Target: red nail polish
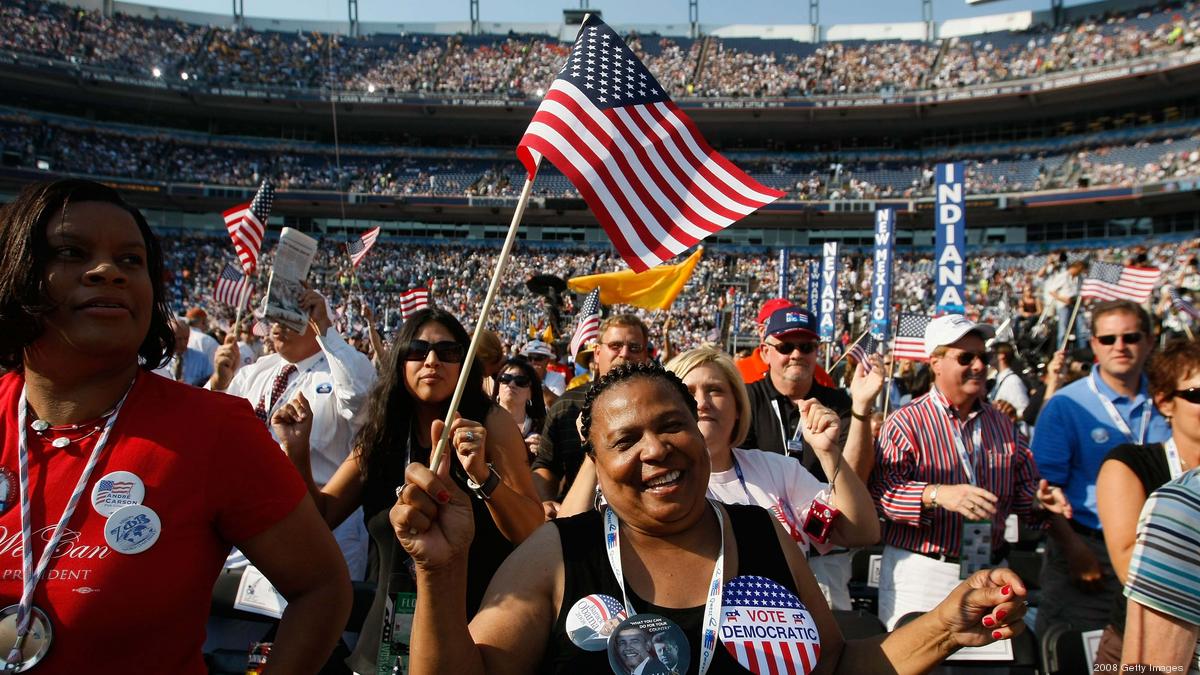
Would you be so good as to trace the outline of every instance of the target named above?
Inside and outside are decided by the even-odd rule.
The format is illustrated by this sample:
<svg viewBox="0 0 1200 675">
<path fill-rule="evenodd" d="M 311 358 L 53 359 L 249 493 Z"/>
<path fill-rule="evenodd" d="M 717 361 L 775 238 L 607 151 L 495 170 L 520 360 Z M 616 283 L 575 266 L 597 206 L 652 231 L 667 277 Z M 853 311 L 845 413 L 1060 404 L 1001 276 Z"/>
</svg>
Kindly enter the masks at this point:
<svg viewBox="0 0 1200 675">
<path fill-rule="evenodd" d="M 1001 632 L 997 630 L 998 631 L 993 631 L 992 636 L 995 639 L 999 639 L 1003 636 Z"/>
<path fill-rule="evenodd" d="M 1001 590 L 1002 595 L 1007 595 L 1011 594 L 1012 590 L 1012 589 L 1011 585 L 1005 585 Z"/>
<path fill-rule="evenodd" d="M 995 621 L 992 617 L 988 616 L 982 620 L 983 625 L 987 627 L 991 627 L 995 625 Z"/>
<path fill-rule="evenodd" d="M 444 490 L 437 493 L 437 499 L 440 503 L 444 504 L 449 502 L 451 498 L 450 494 Z"/>
<path fill-rule="evenodd" d="M 1004 610 L 998 610 L 996 613 L 997 620 L 1003 620 L 1006 616 L 1008 611 Z"/>
</svg>

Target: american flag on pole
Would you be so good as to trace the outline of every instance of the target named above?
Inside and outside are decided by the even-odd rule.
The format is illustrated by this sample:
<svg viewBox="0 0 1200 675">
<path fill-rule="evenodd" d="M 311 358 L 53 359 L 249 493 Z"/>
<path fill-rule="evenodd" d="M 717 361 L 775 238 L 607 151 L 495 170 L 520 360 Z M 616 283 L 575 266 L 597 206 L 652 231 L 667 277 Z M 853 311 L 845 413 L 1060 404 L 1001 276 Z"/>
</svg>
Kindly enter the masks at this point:
<svg viewBox="0 0 1200 675">
<path fill-rule="evenodd" d="M 381 228 L 375 227 L 365 233 L 359 238 L 348 243 L 347 248 L 351 258 L 352 266 L 356 267 L 366 255 L 368 251 L 372 248 L 379 236 Z"/>
<path fill-rule="evenodd" d="M 721 641 L 728 652 L 740 665 L 752 672 L 765 675 L 809 673 L 813 671 L 820 656 L 821 640 L 814 619 L 802 602 L 791 592 L 772 580 L 759 576 L 746 575 L 734 578 L 723 588 L 720 630 Z"/>
<path fill-rule="evenodd" d="M 400 294 L 401 313 L 402 319 L 406 320 L 418 311 L 429 307 L 429 292 L 427 288 L 421 287 L 417 287 L 404 292 Z"/>
<path fill-rule="evenodd" d="M 213 297 L 217 301 L 236 308 L 242 308 L 248 303 L 251 293 L 251 285 L 248 277 L 243 274 L 234 265 L 226 264 L 221 273 L 215 285 Z"/>
<path fill-rule="evenodd" d="M 1158 268 L 1146 267 L 1123 266 L 1119 264 L 1100 262 L 1093 262 L 1081 286 L 1080 295 L 1085 298 L 1095 298 L 1103 300 L 1111 300 L 1124 299 L 1139 303 L 1149 300 L 1157 283 L 1163 274 Z"/>
<path fill-rule="evenodd" d="M 250 276 L 255 272 L 262 243 L 275 195 L 275 189 L 265 179 L 251 202 L 233 207 L 223 213 L 225 224 L 245 273 Z"/>
<path fill-rule="evenodd" d="M 870 335 L 868 331 L 855 342 L 848 351 L 847 356 L 854 358 L 856 362 L 863 364 L 866 372 L 870 372 L 871 365 L 867 358 L 878 351 L 878 342 Z"/>
<path fill-rule="evenodd" d="M 599 337 L 599 328 L 601 321 L 600 288 L 595 288 L 586 297 L 579 313 L 577 325 L 569 345 L 569 349 L 573 359 L 587 343 Z"/>
<path fill-rule="evenodd" d="M 1176 287 L 1172 286 L 1167 290 L 1174 309 L 1179 312 L 1189 316 L 1195 320 L 1200 321 L 1200 309 L 1198 309 L 1182 297 Z"/>
<path fill-rule="evenodd" d="M 900 315 L 893 353 L 896 359 L 916 360 L 923 361 L 927 360 L 924 343 L 924 336 L 925 330 L 932 318 L 931 316 L 905 313 Z"/>
<path fill-rule="evenodd" d="M 531 180 L 535 178 L 540 158 L 545 157 L 577 188 L 627 264 L 637 273 L 656 266 L 785 194 L 759 184 L 710 147 L 689 118 L 673 102 L 620 36 L 593 14 L 583 23 L 568 59 L 540 105 L 516 150 Z"/>
</svg>

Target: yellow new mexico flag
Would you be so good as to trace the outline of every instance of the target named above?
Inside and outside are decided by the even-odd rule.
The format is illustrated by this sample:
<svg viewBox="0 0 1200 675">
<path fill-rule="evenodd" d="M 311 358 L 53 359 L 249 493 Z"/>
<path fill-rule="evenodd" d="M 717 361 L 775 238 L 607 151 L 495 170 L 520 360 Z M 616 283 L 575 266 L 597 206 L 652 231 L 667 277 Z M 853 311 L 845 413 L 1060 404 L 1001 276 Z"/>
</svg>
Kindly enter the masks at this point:
<svg viewBox="0 0 1200 675">
<path fill-rule="evenodd" d="M 699 247 L 689 258 L 679 264 L 658 266 L 639 273 L 629 270 L 576 277 L 568 280 L 568 288 L 579 293 L 586 293 L 598 287 L 601 289 L 600 300 L 602 305 L 627 304 L 647 309 L 665 309 L 669 308 L 692 274 L 703 253 L 703 247 Z"/>
</svg>

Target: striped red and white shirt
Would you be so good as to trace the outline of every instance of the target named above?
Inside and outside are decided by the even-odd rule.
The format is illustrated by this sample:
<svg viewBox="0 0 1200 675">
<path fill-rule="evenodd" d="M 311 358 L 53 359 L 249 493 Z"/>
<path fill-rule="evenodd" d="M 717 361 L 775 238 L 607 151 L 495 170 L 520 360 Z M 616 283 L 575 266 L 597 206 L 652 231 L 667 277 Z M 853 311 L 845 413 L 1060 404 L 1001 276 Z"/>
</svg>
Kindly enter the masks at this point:
<svg viewBox="0 0 1200 675">
<path fill-rule="evenodd" d="M 1002 547 L 1005 521 L 1009 513 L 1017 513 L 1029 525 L 1040 526 L 1044 524 L 1043 512 L 1034 510 L 1039 474 L 1027 441 L 1010 419 L 980 399 L 965 421 L 959 419 L 952 404 L 934 387 L 929 393 L 897 411 L 886 423 L 877 446 L 877 463 L 871 479 L 871 492 L 884 519 L 883 543 L 916 552 L 959 556 L 964 516 L 942 508 L 922 508 L 921 496 L 927 484 L 956 485 L 970 482 L 957 451 L 955 433 L 961 434 L 967 454 L 973 458 L 977 485 L 998 496 L 997 511 L 992 521 L 993 551 Z M 974 448 L 975 438 L 981 439 L 982 448 Z"/>
</svg>

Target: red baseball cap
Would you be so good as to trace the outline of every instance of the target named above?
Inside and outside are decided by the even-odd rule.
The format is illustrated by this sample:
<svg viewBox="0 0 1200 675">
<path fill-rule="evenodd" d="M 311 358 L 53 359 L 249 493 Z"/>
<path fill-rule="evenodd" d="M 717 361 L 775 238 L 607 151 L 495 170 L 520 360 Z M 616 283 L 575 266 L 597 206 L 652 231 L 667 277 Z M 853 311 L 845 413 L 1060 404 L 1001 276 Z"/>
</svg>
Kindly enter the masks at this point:
<svg viewBox="0 0 1200 675">
<path fill-rule="evenodd" d="M 779 297 L 767 301 L 761 308 L 756 318 L 756 322 L 760 324 L 766 323 L 774 312 L 785 307 L 789 307 L 794 304 L 786 298 Z"/>
</svg>

